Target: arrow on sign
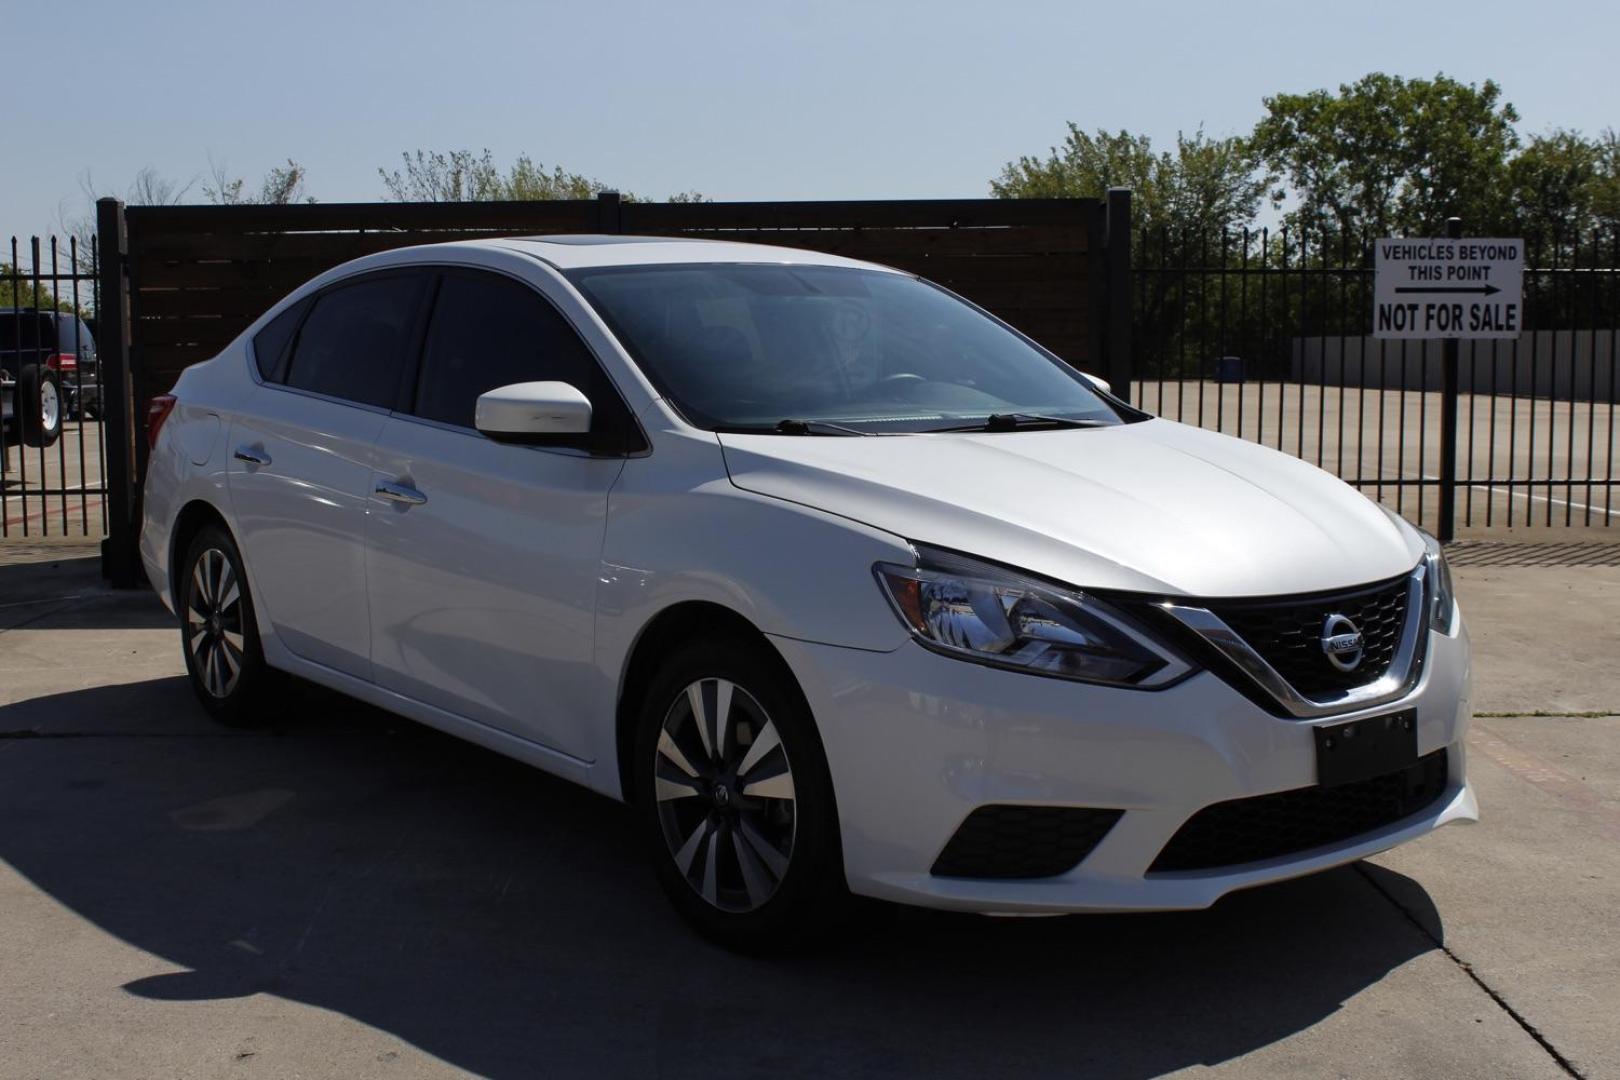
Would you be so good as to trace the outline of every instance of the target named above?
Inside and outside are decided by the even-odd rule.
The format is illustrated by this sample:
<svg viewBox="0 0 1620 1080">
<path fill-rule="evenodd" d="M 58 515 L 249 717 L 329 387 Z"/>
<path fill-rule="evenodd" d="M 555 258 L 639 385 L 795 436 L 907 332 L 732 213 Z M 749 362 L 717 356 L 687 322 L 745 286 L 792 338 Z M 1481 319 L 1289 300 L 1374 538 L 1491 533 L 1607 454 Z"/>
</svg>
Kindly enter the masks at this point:
<svg viewBox="0 0 1620 1080">
<path fill-rule="evenodd" d="M 1394 291 L 1398 294 L 1436 294 L 1453 295 L 1476 294 L 1488 296 L 1503 291 L 1493 285 L 1485 285 L 1481 287 L 1397 287 Z"/>
</svg>

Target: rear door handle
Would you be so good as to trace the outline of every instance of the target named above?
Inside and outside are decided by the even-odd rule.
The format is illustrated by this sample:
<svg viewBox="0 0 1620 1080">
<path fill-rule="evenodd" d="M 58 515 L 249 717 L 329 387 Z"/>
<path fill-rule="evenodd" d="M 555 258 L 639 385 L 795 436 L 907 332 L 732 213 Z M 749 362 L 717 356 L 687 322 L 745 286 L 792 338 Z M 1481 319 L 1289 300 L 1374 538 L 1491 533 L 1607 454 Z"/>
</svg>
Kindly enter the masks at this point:
<svg viewBox="0 0 1620 1080">
<path fill-rule="evenodd" d="M 427 497 L 416 489 L 407 485 L 393 482 L 379 481 L 375 486 L 375 493 L 382 498 L 398 503 L 408 505 L 420 505 L 427 503 Z"/>
<path fill-rule="evenodd" d="M 235 459 L 257 466 L 267 466 L 271 464 L 271 457 L 262 450 L 247 446 L 239 446 L 234 450 L 233 455 Z"/>
</svg>

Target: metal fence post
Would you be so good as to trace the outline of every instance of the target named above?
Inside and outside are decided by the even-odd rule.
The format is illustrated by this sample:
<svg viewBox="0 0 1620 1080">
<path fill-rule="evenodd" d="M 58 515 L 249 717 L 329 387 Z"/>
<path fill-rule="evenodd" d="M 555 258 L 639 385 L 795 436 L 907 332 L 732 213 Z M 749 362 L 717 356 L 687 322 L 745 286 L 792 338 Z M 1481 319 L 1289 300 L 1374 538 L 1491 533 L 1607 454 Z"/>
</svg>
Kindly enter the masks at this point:
<svg viewBox="0 0 1620 1080">
<path fill-rule="evenodd" d="M 1440 494 L 1437 536 L 1442 543 L 1451 543 L 1455 537 L 1456 495 L 1458 465 L 1459 413 L 1459 339 L 1453 335 L 1443 340 L 1442 427 L 1440 453 Z M 1446 223 L 1447 239 L 1459 239 L 1462 234 L 1462 223 L 1459 217 L 1449 217 Z"/>
<path fill-rule="evenodd" d="M 97 225 L 100 281 L 97 326 L 106 475 L 105 480 L 108 535 L 102 544 L 102 573 L 115 588 L 132 588 L 138 584 L 137 533 L 134 519 L 135 487 L 133 444 L 134 420 L 130 389 L 130 334 L 127 267 L 128 239 L 123 203 L 113 198 L 104 198 L 97 200 Z"/>
<path fill-rule="evenodd" d="M 1111 188 L 1107 191 L 1105 226 L 1107 298 L 1105 341 L 1106 347 L 1105 378 L 1110 382 L 1114 396 L 1127 401 L 1131 400 L 1132 362 L 1132 315 L 1133 299 L 1131 269 L 1132 226 L 1131 221 L 1131 191 L 1127 188 Z"/>
</svg>

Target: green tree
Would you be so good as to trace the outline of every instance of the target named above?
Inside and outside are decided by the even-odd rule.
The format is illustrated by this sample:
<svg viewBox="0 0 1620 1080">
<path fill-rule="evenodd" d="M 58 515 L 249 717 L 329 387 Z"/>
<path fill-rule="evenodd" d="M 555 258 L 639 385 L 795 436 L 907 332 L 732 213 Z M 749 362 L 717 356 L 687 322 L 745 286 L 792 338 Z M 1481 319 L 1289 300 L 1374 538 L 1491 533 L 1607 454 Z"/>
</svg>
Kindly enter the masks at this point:
<svg viewBox="0 0 1620 1080">
<path fill-rule="evenodd" d="M 1200 130 L 1190 135 L 1178 134 L 1174 151 L 1154 152 L 1150 137 L 1122 131 L 1089 133 L 1070 122 L 1066 139 L 1043 158 L 1026 156 L 1004 166 L 999 176 L 990 182 L 991 193 L 998 198 L 1102 197 L 1111 186 L 1131 188 L 1138 245 L 1152 235 L 1193 236 L 1241 229 L 1253 221 L 1271 180 L 1244 138 L 1211 139 Z"/>
<path fill-rule="evenodd" d="M 593 197 L 608 186 L 582 174 L 568 172 L 559 166 L 549 170 L 524 154 L 504 173 L 486 148 L 480 155 L 466 149 L 444 152 L 419 150 L 402 154 L 403 169 L 378 169 L 389 199 L 400 201 L 432 202 L 576 199 Z"/>
<path fill-rule="evenodd" d="M 1264 99 L 1266 114 L 1254 129 L 1253 145 L 1264 161 L 1284 177 L 1297 204 L 1289 216 L 1293 223 L 1351 235 L 1438 235 L 1448 216 L 1462 216 L 1468 231 L 1483 234 L 1509 221 L 1508 161 L 1519 143 L 1514 127 L 1519 115 L 1494 82 L 1464 84 L 1439 73 L 1432 79 L 1411 79 L 1374 72 L 1337 90 L 1278 95 Z"/>
<path fill-rule="evenodd" d="M 1596 173 L 1592 183 L 1591 205 L 1595 224 L 1612 233 L 1620 230 L 1620 133 L 1612 128 L 1605 130 L 1596 141 L 1597 155 Z"/>
<path fill-rule="evenodd" d="M 75 311 L 69 300 L 53 300 L 49 286 L 43 283 L 36 285 L 29 273 L 6 262 L 0 262 L 0 310 L 11 310 L 15 308 L 35 308 L 45 310 L 55 309 L 66 312 Z"/>
<path fill-rule="evenodd" d="M 1547 135 L 1531 137 L 1522 151 L 1509 164 L 1515 232 L 1525 237 L 1532 252 L 1586 234 L 1595 223 L 1594 202 L 1599 177 L 1600 147 L 1576 132 L 1559 130 Z"/>
<path fill-rule="evenodd" d="M 603 191 L 617 190 L 595 178 L 555 166 L 549 169 L 524 154 L 503 172 L 487 148 L 480 153 L 462 149 L 445 152 L 418 150 L 402 154 L 403 169 L 378 169 L 389 200 L 419 202 L 560 200 L 593 198 Z M 693 189 L 671 195 L 666 201 L 674 203 L 708 202 L 712 200 Z M 642 197 L 625 191 L 622 196 L 625 202 L 647 201 Z"/>
<path fill-rule="evenodd" d="M 223 205 L 287 205 L 297 203 L 314 203 L 316 198 L 307 195 L 304 189 L 306 169 L 289 157 L 285 166 L 272 167 L 264 177 L 257 191 L 246 191 L 244 178 L 231 176 L 223 162 L 211 165 L 211 181 L 203 184 L 204 195 L 212 202 Z"/>
<path fill-rule="evenodd" d="M 1087 133 L 1071 122 L 1065 142 L 1043 158 L 1025 157 L 1007 164 L 990 186 L 995 197 L 1102 197 L 1110 187 L 1127 187 L 1133 192 L 1133 263 L 1142 266 L 1197 264 L 1224 258 L 1235 264 L 1243 259 L 1243 230 L 1252 224 L 1272 180 L 1244 138 L 1210 139 L 1201 130 L 1190 135 L 1178 134 L 1174 151 L 1155 152 L 1149 137 L 1124 131 Z M 1133 304 L 1134 335 L 1141 346 L 1159 357 L 1177 356 L 1173 363 L 1196 371 L 1205 359 L 1185 343 L 1214 340 L 1202 327 L 1220 317 L 1219 297 L 1211 298 L 1203 288 L 1190 291 L 1184 275 L 1154 274 L 1143 281 Z"/>
</svg>

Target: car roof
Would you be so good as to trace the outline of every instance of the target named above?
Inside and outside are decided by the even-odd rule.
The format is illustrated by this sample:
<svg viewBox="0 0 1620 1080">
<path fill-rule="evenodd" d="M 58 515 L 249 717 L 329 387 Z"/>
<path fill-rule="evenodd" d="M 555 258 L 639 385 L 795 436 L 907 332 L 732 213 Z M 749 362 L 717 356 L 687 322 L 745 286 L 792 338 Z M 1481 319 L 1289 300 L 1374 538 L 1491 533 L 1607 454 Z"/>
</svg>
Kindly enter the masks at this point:
<svg viewBox="0 0 1620 1080">
<path fill-rule="evenodd" d="M 478 245 L 518 251 L 544 261 L 561 270 L 605 267 L 713 263 L 736 264 L 741 263 L 848 267 L 889 271 L 893 269 L 838 256 L 791 247 L 693 238 L 581 234 L 492 239 L 473 242 Z"/>
</svg>

